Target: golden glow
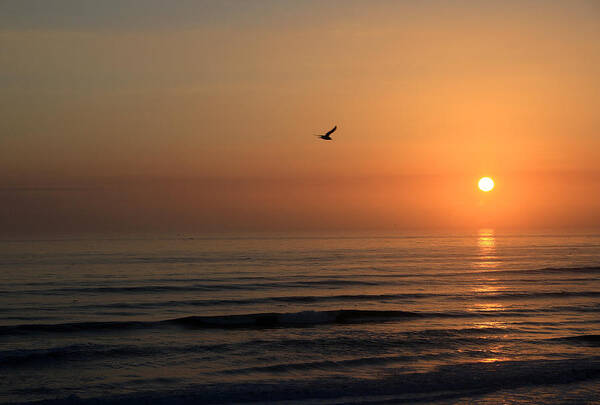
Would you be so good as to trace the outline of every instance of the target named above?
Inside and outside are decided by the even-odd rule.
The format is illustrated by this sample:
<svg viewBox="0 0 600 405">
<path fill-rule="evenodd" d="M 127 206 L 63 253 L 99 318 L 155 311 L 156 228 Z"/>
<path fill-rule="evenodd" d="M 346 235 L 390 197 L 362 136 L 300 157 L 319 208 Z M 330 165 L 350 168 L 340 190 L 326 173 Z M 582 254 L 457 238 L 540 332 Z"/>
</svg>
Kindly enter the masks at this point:
<svg viewBox="0 0 600 405">
<path fill-rule="evenodd" d="M 248 2 L 185 2 L 181 7 L 164 8 L 163 2 L 146 2 L 147 7 L 120 15 L 116 0 L 89 3 L 84 20 L 47 2 L 36 2 L 36 19 L 26 2 L 12 2 L 10 16 L 1 18 L 0 91 L 0 194 L 2 202 L 0 234 L 138 231 L 251 232 L 327 232 L 455 229 L 468 232 L 485 226 L 519 230 L 558 228 L 600 229 L 600 138 L 597 134 L 600 96 L 600 28 L 597 1 L 542 2 L 538 0 L 467 2 L 356 2 L 340 11 L 336 2 L 266 2 L 259 9 Z M 338 125 L 337 138 L 331 145 L 314 141 L 313 133 Z M 484 193 L 477 187 L 477 176 L 494 176 L 500 187 Z"/>
<path fill-rule="evenodd" d="M 485 192 L 487 192 L 491 191 L 494 187 L 494 182 L 491 178 L 487 177 L 482 177 L 479 181 L 478 185 L 479 189 Z"/>
</svg>

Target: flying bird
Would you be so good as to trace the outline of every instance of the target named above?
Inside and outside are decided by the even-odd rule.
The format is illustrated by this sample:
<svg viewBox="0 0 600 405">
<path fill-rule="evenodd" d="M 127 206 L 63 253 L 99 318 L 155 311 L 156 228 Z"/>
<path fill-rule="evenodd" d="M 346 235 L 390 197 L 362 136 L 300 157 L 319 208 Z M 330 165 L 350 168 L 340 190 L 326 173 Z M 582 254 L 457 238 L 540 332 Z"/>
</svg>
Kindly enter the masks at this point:
<svg viewBox="0 0 600 405">
<path fill-rule="evenodd" d="M 329 136 L 337 129 L 337 126 L 335 126 L 325 134 L 323 135 L 315 135 L 318 137 L 324 140 L 331 140 L 333 139 Z"/>
</svg>

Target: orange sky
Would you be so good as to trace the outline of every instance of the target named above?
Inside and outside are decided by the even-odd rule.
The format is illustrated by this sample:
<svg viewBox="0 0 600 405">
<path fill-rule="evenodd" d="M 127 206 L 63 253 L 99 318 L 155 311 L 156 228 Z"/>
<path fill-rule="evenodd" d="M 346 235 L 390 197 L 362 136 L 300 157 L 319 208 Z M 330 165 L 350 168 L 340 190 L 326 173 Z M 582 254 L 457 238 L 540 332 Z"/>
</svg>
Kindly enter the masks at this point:
<svg viewBox="0 0 600 405">
<path fill-rule="evenodd" d="M 382 230 L 495 227 L 500 228 L 600 228 L 600 7 L 596 1 L 424 1 L 420 2 L 372 1 L 178 1 L 169 6 L 159 0 L 93 2 L 69 0 L 50 2 L 4 1 L 0 7 L 0 177 L 0 233 L 129 232 L 174 231 L 197 232 Z M 484 174 L 496 179 L 497 188 L 486 196 L 475 187 Z M 333 142 L 321 141 L 311 135 L 338 126 Z"/>
</svg>

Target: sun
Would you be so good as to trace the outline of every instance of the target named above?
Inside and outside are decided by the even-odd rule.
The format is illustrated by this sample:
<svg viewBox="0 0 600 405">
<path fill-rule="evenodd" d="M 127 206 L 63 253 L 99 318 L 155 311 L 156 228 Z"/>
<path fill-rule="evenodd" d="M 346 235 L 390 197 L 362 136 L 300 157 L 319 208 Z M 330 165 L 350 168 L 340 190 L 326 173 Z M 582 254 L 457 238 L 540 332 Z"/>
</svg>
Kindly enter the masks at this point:
<svg viewBox="0 0 600 405">
<path fill-rule="evenodd" d="M 485 192 L 487 192 L 491 191 L 494 187 L 494 181 L 489 177 L 484 177 L 479 180 L 478 185 L 479 189 Z"/>
</svg>

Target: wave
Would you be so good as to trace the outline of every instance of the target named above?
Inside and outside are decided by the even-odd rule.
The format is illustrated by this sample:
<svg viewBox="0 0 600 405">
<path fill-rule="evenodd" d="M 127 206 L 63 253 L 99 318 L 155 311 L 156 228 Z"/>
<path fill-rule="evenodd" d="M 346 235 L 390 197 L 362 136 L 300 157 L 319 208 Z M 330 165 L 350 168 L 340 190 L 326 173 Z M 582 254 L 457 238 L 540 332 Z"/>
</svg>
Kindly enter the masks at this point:
<svg viewBox="0 0 600 405">
<path fill-rule="evenodd" d="M 600 357 L 591 357 L 582 359 L 548 360 L 500 361 L 490 363 L 461 363 L 441 366 L 431 371 L 417 372 L 406 369 L 375 375 L 371 378 L 357 378 L 334 376 L 315 378 L 278 379 L 273 381 L 235 382 L 215 384 L 211 383 L 188 385 L 184 388 L 137 392 L 90 398 L 81 398 L 75 395 L 64 398 L 43 400 L 45 405 L 82 404 L 127 404 L 132 405 L 152 403 L 189 404 L 201 403 L 206 404 L 232 403 L 281 402 L 285 401 L 308 402 L 363 403 L 430 403 L 440 399 L 451 400 L 461 399 L 465 402 L 476 402 L 480 395 L 510 388 L 549 386 L 597 380 L 600 376 Z M 585 401 L 596 397 L 596 392 L 591 390 Z M 322 364 L 327 368 L 336 365 Z M 360 362 L 351 366 L 361 366 Z M 280 372 L 277 368 L 270 372 Z M 137 387 L 140 381 L 134 381 Z M 93 383 L 91 388 L 97 388 Z"/>
<path fill-rule="evenodd" d="M 436 355 L 429 355 L 429 358 L 425 355 L 410 355 L 359 357 L 358 358 L 339 360 L 320 360 L 303 362 L 285 363 L 281 363 L 262 366 L 251 367 L 230 369 L 221 371 L 222 374 L 239 374 L 262 373 L 286 373 L 296 371 L 325 370 L 335 370 L 340 368 L 382 365 L 397 362 L 415 362 L 421 360 L 428 360 L 430 358 L 434 358 L 438 359 L 443 358 L 452 357 L 452 355 L 447 353 L 443 353 Z"/>
<path fill-rule="evenodd" d="M 90 331 L 94 331 L 127 330 L 145 328 L 152 326 L 153 322 L 135 321 L 104 321 L 100 322 L 77 322 L 50 324 L 31 324 L 9 325 L 4 325 L 0 326 L 0 336 L 19 335 L 33 333 L 74 333 Z"/>
<path fill-rule="evenodd" d="M 190 316 L 158 321 L 116 321 L 78 322 L 51 324 L 25 324 L 0 326 L 0 335 L 13 335 L 33 333 L 70 333 L 92 331 L 117 331 L 137 329 L 162 328 L 170 326 L 177 326 L 195 329 L 203 329 L 216 328 L 220 329 L 243 328 L 265 328 L 313 326 L 331 324 L 348 324 L 388 322 L 427 318 L 456 318 L 495 317 L 500 313 L 505 316 L 522 317 L 529 316 L 527 310 L 479 311 L 415 312 L 396 310 L 373 310 L 341 309 L 333 310 L 315 311 L 311 310 L 292 313 L 256 313 L 229 315 L 207 316 Z"/>
<path fill-rule="evenodd" d="M 461 301 L 484 300 L 529 300 L 553 298 L 593 298 L 600 297 L 600 291 L 579 291 L 535 292 L 506 291 L 504 292 L 495 292 L 475 293 L 471 295 L 464 295 L 437 293 L 363 294 L 315 295 L 289 295 L 245 298 L 221 299 L 156 300 L 148 302 L 121 302 L 86 304 L 70 303 L 52 308 L 60 308 L 67 307 L 82 310 L 94 310 L 98 314 L 103 310 L 135 310 L 160 308 L 203 307 L 223 307 L 280 304 L 314 304 L 337 303 L 372 302 L 394 302 L 403 303 L 427 299 Z M 531 310 L 538 312 L 591 312 L 598 311 L 600 306 L 587 304 L 577 305 L 567 305 L 537 308 Z M 42 309 L 35 307 L 12 307 L 10 308 L 0 308 L 0 313 L 10 313 L 28 311 L 34 311 L 38 312 Z M 28 320 L 28 317 L 20 316 L 4 316 L 3 320 Z M 53 319 L 53 317 L 42 317 L 38 315 L 29 318 L 29 320 Z M 135 313 L 118 312 L 122 315 L 135 315 Z M 105 315 L 117 315 L 117 312 L 109 312 Z"/>
<path fill-rule="evenodd" d="M 315 311 L 311 310 L 293 313 L 264 313 L 217 316 L 190 316 L 161 322 L 193 328 L 261 328 L 284 327 L 314 326 L 328 324 L 347 324 L 366 323 L 389 322 L 423 318 L 447 318 L 486 317 L 497 316 L 497 312 L 489 311 L 476 312 L 472 311 L 426 312 L 415 312 L 395 310 L 355 310 L 344 309 L 338 310 Z M 515 310 L 504 310 L 501 314 L 515 316 L 526 316 L 525 311 Z"/>
<path fill-rule="evenodd" d="M 53 364 L 59 362 L 84 361 L 130 357 L 152 357 L 163 354 L 182 353 L 188 355 L 192 353 L 222 353 L 236 346 L 229 344 L 203 344 L 176 346 L 144 345 L 110 345 L 86 343 L 88 344 L 76 344 L 40 349 L 19 349 L 0 351 L 0 367 L 17 367 Z M 242 345 L 248 345 L 245 341 Z"/>
<path fill-rule="evenodd" d="M 374 322 L 380 322 L 423 317 L 433 315 L 402 311 L 348 310 L 332 310 L 328 311 L 306 311 L 294 313 L 261 313 L 215 316 L 191 316 L 159 321 L 118 321 L 62 323 L 56 324 L 32 324 L 0 326 L 0 335 L 24 334 L 37 332 L 58 333 L 66 333 L 90 331 L 138 329 L 162 327 L 174 325 L 190 328 L 251 328 L 308 326 L 313 325 L 328 324 Z"/>
<path fill-rule="evenodd" d="M 398 320 L 421 317 L 425 314 L 394 310 L 383 311 L 371 310 L 331 310 L 329 311 L 305 311 L 293 313 L 268 313 L 233 315 L 219 316 L 193 316 L 175 319 L 166 322 L 194 328 L 220 328 L 243 327 L 277 327 L 311 325 L 328 324 L 375 322 Z"/>
<path fill-rule="evenodd" d="M 488 327 L 486 328 L 434 329 L 400 332 L 382 339 L 376 340 L 369 337 L 349 336 L 316 337 L 310 338 L 288 337 L 275 340 L 265 339 L 244 340 L 239 342 L 195 344 L 189 345 L 144 345 L 122 344 L 115 345 L 86 343 L 35 349 L 16 349 L 0 351 L 0 367 L 24 367 L 42 365 L 59 362 L 71 362 L 118 358 L 157 356 L 177 354 L 184 354 L 188 356 L 193 353 L 216 355 L 250 350 L 262 352 L 294 348 L 310 349 L 314 353 L 322 352 L 328 356 L 335 355 L 346 356 L 350 353 L 366 351 L 387 357 L 372 357 L 376 363 L 390 361 L 389 353 L 396 352 L 399 348 L 408 346 L 412 349 L 419 347 L 429 347 L 462 348 L 456 354 L 464 355 L 468 353 L 464 348 L 465 343 L 475 345 L 497 341 L 506 341 L 505 334 L 510 333 L 520 333 L 521 329 Z M 290 368 L 309 368 L 312 366 L 293 363 Z M 244 373 L 241 369 L 225 371 L 225 373 Z M 429 355 L 415 355 L 414 362 Z M 315 368 L 327 367 L 327 364 L 315 363 Z M 348 364 L 355 363 L 355 359 L 347 361 Z M 371 357 L 359 361 L 369 362 Z M 471 355 L 481 354 L 479 350 Z M 405 357 L 405 361 L 411 360 Z M 270 366 L 264 369 L 269 370 Z"/>
<path fill-rule="evenodd" d="M 563 342 L 571 343 L 588 345 L 593 346 L 600 346 L 600 335 L 594 334 L 586 334 L 584 335 L 580 335 L 572 336 L 557 338 L 550 339 L 548 340 Z"/>
<path fill-rule="evenodd" d="M 89 344 L 77 344 L 46 349 L 29 349 L 11 350 L 0 352 L 0 366 L 7 367 L 11 367 L 44 363 L 50 362 L 100 358 L 105 357 L 120 357 L 128 355 L 141 355 L 148 351 L 148 349 L 135 346 L 121 346 L 113 347 L 101 345 Z"/>
<path fill-rule="evenodd" d="M 404 403 L 403 394 L 424 394 L 418 401 L 427 403 L 441 394 L 447 395 L 449 390 L 452 397 L 464 397 L 509 388 L 545 385 L 575 383 L 600 377 L 600 358 L 585 358 L 580 360 L 499 361 L 494 363 L 467 363 L 446 365 L 429 372 L 410 372 L 406 369 L 398 369 L 395 374 L 372 379 L 328 378 L 317 380 L 287 382 L 276 384 L 257 383 L 249 384 L 225 384 L 219 388 L 219 400 L 227 399 L 225 402 L 247 402 L 247 398 L 257 398 L 249 392 L 261 393 L 271 400 L 281 401 L 286 400 L 336 398 L 345 397 L 346 399 L 359 397 L 363 400 L 374 396 L 372 403 Z M 366 358 L 362 359 L 350 360 L 337 366 L 353 366 L 384 364 L 396 360 L 392 358 Z M 298 364 L 298 370 L 303 371 L 305 366 L 312 367 L 336 367 L 333 363 L 315 364 Z M 277 365 L 271 368 L 267 366 L 257 371 L 280 373 L 282 369 Z M 214 400 L 210 391 L 200 394 L 207 404 Z M 200 386 L 188 391 L 188 398 L 199 395 Z M 387 397 L 383 402 L 380 397 L 398 395 L 398 397 Z M 354 403 L 354 401 L 342 401 L 342 403 Z M 402 360 L 400 355 L 397 360 Z"/>
</svg>

